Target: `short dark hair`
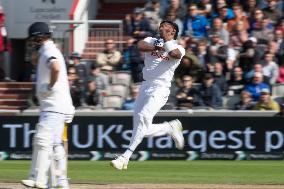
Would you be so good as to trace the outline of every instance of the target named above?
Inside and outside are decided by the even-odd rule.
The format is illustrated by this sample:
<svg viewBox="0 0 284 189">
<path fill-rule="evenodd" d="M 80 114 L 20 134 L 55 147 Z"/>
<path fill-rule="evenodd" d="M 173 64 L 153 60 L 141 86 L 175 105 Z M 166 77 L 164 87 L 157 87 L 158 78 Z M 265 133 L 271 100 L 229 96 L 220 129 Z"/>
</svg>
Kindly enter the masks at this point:
<svg viewBox="0 0 284 189">
<path fill-rule="evenodd" d="M 160 25 L 164 23 L 168 23 L 168 24 L 172 25 L 172 26 L 176 31 L 175 36 L 174 34 L 174 39 L 178 39 L 177 38 L 179 31 L 179 29 L 177 24 L 169 20 L 163 20 L 160 24 Z"/>
</svg>

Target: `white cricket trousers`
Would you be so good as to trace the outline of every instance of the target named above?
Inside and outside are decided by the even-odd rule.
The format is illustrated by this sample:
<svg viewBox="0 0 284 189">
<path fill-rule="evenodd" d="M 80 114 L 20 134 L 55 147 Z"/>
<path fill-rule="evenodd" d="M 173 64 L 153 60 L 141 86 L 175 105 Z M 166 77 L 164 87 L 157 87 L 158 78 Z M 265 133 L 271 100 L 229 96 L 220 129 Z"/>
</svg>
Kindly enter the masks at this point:
<svg viewBox="0 0 284 189">
<path fill-rule="evenodd" d="M 169 133 L 170 129 L 170 125 L 166 122 L 158 124 L 152 124 L 153 118 L 157 113 L 167 102 L 170 91 L 169 87 L 160 83 L 150 82 L 144 81 L 141 86 L 139 90 L 139 94 L 135 102 L 134 112 L 133 119 L 133 129 L 131 141 L 128 149 L 133 152 L 142 141 L 144 137 L 155 136 L 161 136 Z"/>
<path fill-rule="evenodd" d="M 62 145 L 62 137 L 64 128 L 65 116 L 66 115 L 54 112 L 41 112 L 40 114 L 39 121 L 33 141 L 33 149 L 32 164 L 30 172 L 30 179 L 34 180 L 34 179 L 42 183 L 47 183 L 47 177 L 48 171 L 50 167 L 51 161 L 56 154 L 58 154 L 57 151 L 59 151 L 61 157 L 65 157 L 66 154 Z M 61 158 L 62 160 L 58 162 L 58 169 L 66 169 L 66 162 L 65 158 Z M 43 142 L 45 141 L 47 142 L 44 145 Z"/>
</svg>

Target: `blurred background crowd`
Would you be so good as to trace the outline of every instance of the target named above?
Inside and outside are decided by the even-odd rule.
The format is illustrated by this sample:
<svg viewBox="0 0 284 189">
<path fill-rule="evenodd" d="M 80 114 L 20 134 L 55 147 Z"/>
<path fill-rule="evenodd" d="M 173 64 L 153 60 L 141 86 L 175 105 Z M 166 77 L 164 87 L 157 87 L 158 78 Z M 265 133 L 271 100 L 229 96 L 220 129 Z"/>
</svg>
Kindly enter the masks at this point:
<svg viewBox="0 0 284 189">
<path fill-rule="evenodd" d="M 129 110 L 133 109 L 134 103 L 139 91 L 140 84 L 143 80 L 142 73 L 144 57 L 138 50 L 136 46 L 137 41 L 149 36 L 158 36 L 157 31 L 160 22 L 165 19 L 175 22 L 179 27 L 178 43 L 186 49 L 186 53 L 175 73 L 175 77 L 172 82 L 171 95 L 163 109 L 218 109 L 241 110 L 271 110 L 282 111 L 284 106 L 284 19 L 284 2 L 280 0 L 150 0 L 142 7 L 137 7 L 130 13 L 125 15 L 123 22 L 124 34 L 127 38 L 122 51 L 118 50 L 117 45 L 113 39 L 105 40 L 105 49 L 96 55 L 95 60 L 86 62 L 79 53 L 74 52 L 66 57 L 70 87 L 75 108 L 106 109 L 116 109 Z M 33 81 L 35 77 L 32 67 L 29 72 L 25 75 L 23 80 Z M 36 105 L 36 100 L 32 100 L 31 106 Z"/>
</svg>

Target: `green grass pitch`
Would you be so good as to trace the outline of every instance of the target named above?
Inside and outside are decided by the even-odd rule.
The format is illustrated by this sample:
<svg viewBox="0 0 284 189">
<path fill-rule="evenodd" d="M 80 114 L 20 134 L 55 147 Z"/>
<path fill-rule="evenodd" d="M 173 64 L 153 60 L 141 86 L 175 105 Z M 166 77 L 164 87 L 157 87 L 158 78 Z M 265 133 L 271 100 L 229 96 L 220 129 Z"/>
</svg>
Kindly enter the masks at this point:
<svg viewBox="0 0 284 189">
<path fill-rule="evenodd" d="M 223 184 L 284 184 L 284 161 L 145 161 L 141 162 L 137 161 L 131 161 L 127 171 L 118 171 L 109 166 L 109 161 L 69 161 L 68 168 L 68 175 L 71 179 L 71 183 L 94 183 L 98 184 L 102 183 L 184 183 Z M 16 182 L 27 177 L 30 164 L 30 161 L 0 161 L 0 182 Z"/>
</svg>

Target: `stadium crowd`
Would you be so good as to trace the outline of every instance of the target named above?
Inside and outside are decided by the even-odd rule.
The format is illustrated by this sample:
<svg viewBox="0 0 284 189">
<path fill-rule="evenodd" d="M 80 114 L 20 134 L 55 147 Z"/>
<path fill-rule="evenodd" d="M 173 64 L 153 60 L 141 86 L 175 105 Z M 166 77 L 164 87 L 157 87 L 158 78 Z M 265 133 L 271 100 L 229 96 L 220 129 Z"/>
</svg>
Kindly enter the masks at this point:
<svg viewBox="0 0 284 189">
<path fill-rule="evenodd" d="M 151 0 L 143 6 L 135 8 L 132 13 L 125 15 L 124 24 L 124 35 L 129 37 L 126 41 L 123 51 L 119 51 L 114 40 L 108 38 L 105 42 L 105 49 L 97 55 L 95 61 L 86 63 L 79 53 L 73 52 L 69 58 L 68 72 L 72 96 L 76 108 L 89 108 L 96 109 L 107 108 L 124 109 L 128 110 L 132 108 L 139 89 L 139 85 L 142 81 L 143 56 L 136 47 L 136 42 L 148 36 L 157 36 L 156 29 L 161 21 L 165 19 L 175 22 L 180 28 L 178 42 L 186 49 L 186 53 L 175 73 L 175 79 L 172 83 L 172 92 L 167 104 L 163 109 L 220 109 L 243 110 L 279 110 L 284 107 L 284 89 L 281 94 L 274 94 L 274 88 L 284 83 L 284 3 L 280 0 L 191 0 Z"/>
</svg>

